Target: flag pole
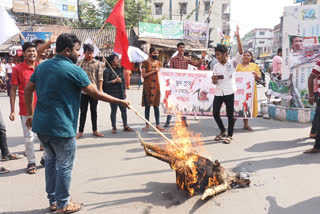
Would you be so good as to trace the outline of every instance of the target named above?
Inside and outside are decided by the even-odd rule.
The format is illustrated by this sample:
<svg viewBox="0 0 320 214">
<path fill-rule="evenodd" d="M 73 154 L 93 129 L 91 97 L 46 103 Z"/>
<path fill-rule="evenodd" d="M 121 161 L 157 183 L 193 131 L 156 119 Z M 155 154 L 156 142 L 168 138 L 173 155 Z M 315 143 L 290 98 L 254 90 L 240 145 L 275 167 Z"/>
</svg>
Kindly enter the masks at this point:
<svg viewBox="0 0 320 214">
<path fill-rule="evenodd" d="M 96 40 L 100 34 L 107 23 L 105 22 L 102 26 L 93 40 L 93 42 L 94 44 Z"/>
</svg>

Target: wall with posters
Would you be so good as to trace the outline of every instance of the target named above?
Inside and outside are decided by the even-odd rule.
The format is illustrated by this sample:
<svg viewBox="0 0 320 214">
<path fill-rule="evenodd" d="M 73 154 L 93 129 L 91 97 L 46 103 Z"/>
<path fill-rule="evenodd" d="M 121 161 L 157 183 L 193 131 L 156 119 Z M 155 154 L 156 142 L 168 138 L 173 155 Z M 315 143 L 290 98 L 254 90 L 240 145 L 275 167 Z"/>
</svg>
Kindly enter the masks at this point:
<svg viewBox="0 0 320 214">
<path fill-rule="evenodd" d="M 320 46 L 319 42 L 320 32 L 320 5 L 309 5 L 303 6 L 286 7 L 284 11 L 283 30 L 284 33 L 283 38 L 283 73 L 282 78 L 287 80 L 292 72 L 293 77 L 293 83 L 300 93 L 302 103 L 306 106 L 308 106 L 308 78 L 316 62 L 319 58 L 319 50 Z"/>
<path fill-rule="evenodd" d="M 35 1 L 27 0 L 13 0 L 13 12 L 29 13 L 29 10 L 32 14 L 34 13 L 40 15 L 48 16 L 59 17 L 74 19 L 78 19 L 78 15 L 77 0 L 33 0 Z M 35 12 L 34 9 L 34 5 L 35 7 Z M 28 6 L 29 3 L 29 8 Z"/>
<path fill-rule="evenodd" d="M 212 72 L 202 71 L 193 71 L 161 68 L 159 75 L 161 92 L 161 104 L 164 114 L 180 114 L 185 116 L 189 116 L 212 117 L 215 86 L 211 81 Z M 235 94 L 235 117 L 240 118 L 252 118 L 254 85 L 254 78 L 251 72 L 239 72 L 235 74 L 236 82 L 238 90 Z M 227 115 L 224 107 L 221 112 L 222 117 L 223 116 Z"/>
</svg>

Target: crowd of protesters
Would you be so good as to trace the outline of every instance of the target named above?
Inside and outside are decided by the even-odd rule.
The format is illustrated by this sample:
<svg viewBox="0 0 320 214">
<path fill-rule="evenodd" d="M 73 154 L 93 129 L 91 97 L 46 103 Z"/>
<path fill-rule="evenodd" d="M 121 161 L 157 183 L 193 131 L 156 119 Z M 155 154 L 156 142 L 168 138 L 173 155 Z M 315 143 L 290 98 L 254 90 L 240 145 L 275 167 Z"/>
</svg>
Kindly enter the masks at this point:
<svg viewBox="0 0 320 214">
<path fill-rule="evenodd" d="M 97 129 L 97 110 L 98 100 L 109 102 L 111 107 L 110 118 L 112 126 L 112 133 L 117 134 L 116 116 L 118 107 L 120 109 L 124 131 L 130 132 L 135 131 L 128 126 L 127 108 L 130 108 L 126 91 L 130 86 L 126 83 L 128 73 L 121 67 L 119 56 L 112 53 L 103 64 L 93 57 L 94 47 L 90 44 L 83 44 L 84 59 L 78 60 L 81 43 L 74 34 L 62 34 L 57 38 L 53 37 L 47 42 L 40 40 L 23 43 L 24 62 L 15 66 L 11 57 L 6 65 L 1 59 L 1 69 L 0 84 L 7 80 L 7 89 L 11 107 L 10 120 L 14 121 L 16 117 L 15 101 L 17 90 L 19 97 L 19 113 L 25 141 L 25 149 L 24 153 L 27 158 L 27 173 L 33 174 L 37 172 L 34 148 L 35 141 L 39 140 L 44 149 L 43 157 L 39 163 L 45 166 L 46 190 L 48 195 L 50 211 L 58 211 L 58 213 L 75 212 L 80 210 L 83 204 L 70 201 L 71 172 L 73 167 L 76 149 L 76 139 L 83 137 L 88 107 L 90 105 L 92 128 L 93 136 L 104 137 Z M 149 121 L 151 107 L 153 107 L 156 124 L 156 128 L 161 131 L 165 131 L 160 122 L 160 95 L 159 72 L 161 67 L 169 65 L 171 69 L 187 69 L 189 64 L 201 70 L 209 70 L 213 71 L 212 83 L 216 85 L 215 96 L 213 104 L 213 116 L 221 132 L 214 139 L 230 145 L 233 135 L 233 131 L 236 120 L 234 116 L 234 98 L 236 90 L 235 77 L 235 72 L 251 72 L 256 82 L 262 78 L 259 68 L 253 61 L 253 56 L 251 52 L 243 50 L 239 34 L 238 26 L 235 34 L 238 45 L 238 51 L 235 57 L 231 58 L 225 45 L 218 45 L 215 49 L 216 60 L 209 63 L 205 62 L 206 52 L 202 51 L 201 58 L 197 62 L 192 60 L 190 52 L 185 50 L 185 44 L 180 41 L 177 45 L 177 55 L 164 64 L 159 61 L 159 51 L 151 46 L 149 53 L 149 58 L 141 64 L 141 74 L 144 79 L 141 101 L 145 109 L 145 118 Z M 6 130 L 3 117 L 0 110 L 0 147 L 3 160 L 12 160 L 21 159 L 23 156 L 10 153 L 7 144 Z M 318 62 L 309 79 L 310 103 L 317 102 L 317 116 L 320 110 L 320 100 L 315 98 L 314 81 L 319 78 L 320 65 Z M 311 135 L 316 139 L 315 147 L 305 152 L 310 153 L 320 152 L 320 137 L 316 133 L 320 117 L 316 117 Z M 223 103 L 226 105 L 228 121 L 228 129 L 226 129 L 220 117 L 220 110 Z M 257 89 L 255 84 L 254 92 L 253 117 L 258 115 Z M 50 54 L 49 47 L 56 42 L 56 54 L 52 59 L 48 60 Z M 249 131 L 253 130 L 248 121 L 243 119 L 243 128 Z M 164 127 L 170 126 L 172 116 L 168 115 Z M 186 117 L 181 117 L 181 123 L 188 128 Z M 1 166 L 0 172 L 5 174 L 9 170 Z M 146 124 L 142 131 L 148 131 L 150 125 Z M 80 114 L 79 125 L 78 120 L 79 110 Z"/>
</svg>

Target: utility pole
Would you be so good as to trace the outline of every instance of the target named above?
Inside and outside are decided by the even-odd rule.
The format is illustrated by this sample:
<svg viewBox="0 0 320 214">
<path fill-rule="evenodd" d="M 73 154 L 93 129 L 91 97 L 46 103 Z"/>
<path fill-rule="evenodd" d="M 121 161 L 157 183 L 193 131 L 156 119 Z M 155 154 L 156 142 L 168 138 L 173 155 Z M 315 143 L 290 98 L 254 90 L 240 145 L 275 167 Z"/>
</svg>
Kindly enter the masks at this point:
<svg viewBox="0 0 320 214">
<path fill-rule="evenodd" d="M 32 23 L 30 9 L 29 0 L 27 0 L 28 10 L 29 17 L 29 21 L 31 26 L 31 31 L 33 31 Z"/>
<path fill-rule="evenodd" d="M 195 21 L 198 22 L 199 12 L 199 0 L 196 0 L 196 10 Z"/>
<path fill-rule="evenodd" d="M 182 6 L 180 2 L 180 21 L 182 21 L 183 13 Z"/>
<path fill-rule="evenodd" d="M 169 15 L 171 21 L 172 19 L 172 0 L 169 0 Z"/>
<path fill-rule="evenodd" d="M 210 0 L 210 7 L 208 17 L 206 21 L 208 24 L 208 33 L 207 46 L 206 44 L 207 48 L 208 50 L 209 44 L 211 30 L 210 32 L 210 17 L 212 12 L 213 4 L 213 0 Z"/>
<path fill-rule="evenodd" d="M 32 25 L 36 24 L 35 23 L 36 12 L 35 5 L 35 1 L 33 0 L 33 7 L 34 13 L 34 17 Z"/>
</svg>

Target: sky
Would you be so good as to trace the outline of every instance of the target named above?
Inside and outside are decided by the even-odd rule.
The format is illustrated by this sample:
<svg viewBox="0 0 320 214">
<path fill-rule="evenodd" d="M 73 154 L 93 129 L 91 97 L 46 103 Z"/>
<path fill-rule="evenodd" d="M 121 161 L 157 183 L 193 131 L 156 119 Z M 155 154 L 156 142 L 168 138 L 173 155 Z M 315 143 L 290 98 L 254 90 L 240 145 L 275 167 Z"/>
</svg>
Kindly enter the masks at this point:
<svg viewBox="0 0 320 214">
<path fill-rule="evenodd" d="M 231 27 L 232 31 L 231 34 L 232 36 L 236 25 L 238 25 L 240 29 L 240 33 L 241 37 L 254 28 L 272 28 L 276 25 L 280 23 L 280 17 L 282 16 L 284 7 L 289 6 L 297 5 L 299 4 L 294 4 L 294 0 L 231 0 Z"/>
</svg>

